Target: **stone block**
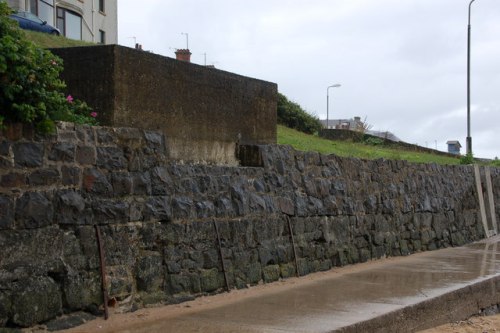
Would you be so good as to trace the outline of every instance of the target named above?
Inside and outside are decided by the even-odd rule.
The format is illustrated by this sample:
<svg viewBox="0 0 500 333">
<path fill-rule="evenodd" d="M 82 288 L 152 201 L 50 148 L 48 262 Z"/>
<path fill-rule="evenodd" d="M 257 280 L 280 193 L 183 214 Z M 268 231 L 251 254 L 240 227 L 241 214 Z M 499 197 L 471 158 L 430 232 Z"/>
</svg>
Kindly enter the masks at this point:
<svg viewBox="0 0 500 333">
<path fill-rule="evenodd" d="M 67 186 L 75 186 L 79 185 L 82 178 L 82 171 L 80 168 L 63 165 L 61 168 L 62 185 Z"/>
<path fill-rule="evenodd" d="M 145 291 L 149 292 L 161 290 L 163 283 L 164 270 L 162 263 L 162 257 L 159 253 L 151 252 L 145 252 L 142 257 L 138 259 L 135 276 L 136 280 L 137 287 L 139 291 Z"/>
<path fill-rule="evenodd" d="M 215 206 L 213 202 L 209 201 L 200 201 L 202 202 L 197 202 L 195 203 L 196 215 L 199 219 L 204 218 L 214 217 L 215 215 Z"/>
<path fill-rule="evenodd" d="M 85 200 L 80 193 L 74 190 L 60 190 L 56 195 L 56 219 L 57 223 L 62 224 L 90 224 L 93 219 L 92 211 L 88 206 L 86 210 L 86 204 Z"/>
<path fill-rule="evenodd" d="M 235 215 L 235 212 L 230 199 L 226 197 L 222 196 L 215 201 L 215 208 L 216 216 L 219 217 L 231 217 Z"/>
<path fill-rule="evenodd" d="M 9 319 L 12 315 L 12 295 L 7 293 L 7 291 L 4 292 L 0 291 L 0 333 L 2 329 L 5 325 L 6 325 Z"/>
<path fill-rule="evenodd" d="M 11 145 L 10 142 L 6 141 L 7 140 L 3 140 L 1 141 L 0 142 L 0 156 L 10 156 L 10 149 Z"/>
<path fill-rule="evenodd" d="M 28 177 L 28 182 L 30 186 L 45 186 L 57 184 L 61 177 L 59 171 L 55 168 L 45 168 L 43 169 L 38 169 L 31 173 Z"/>
<path fill-rule="evenodd" d="M 260 264 L 256 262 L 247 265 L 242 269 L 244 272 L 246 276 L 248 283 L 253 284 L 257 284 L 262 278 L 262 268 Z"/>
<path fill-rule="evenodd" d="M 13 145 L 13 151 L 14 155 L 15 165 L 21 167 L 26 167 L 30 168 L 37 167 L 41 167 L 43 164 L 44 153 L 45 149 L 43 144 L 39 143 L 25 142 L 18 142 Z"/>
<path fill-rule="evenodd" d="M 152 191 L 152 187 L 151 180 L 149 173 L 145 172 L 136 173 L 133 173 L 132 176 L 133 191 L 132 191 L 134 195 L 150 195 Z"/>
<path fill-rule="evenodd" d="M 280 274 L 282 278 L 288 278 L 296 276 L 296 271 L 295 267 L 293 263 L 287 263 L 285 264 L 280 264 Z"/>
<path fill-rule="evenodd" d="M 74 162 L 75 158 L 75 145 L 72 143 L 64 142 L 60 142 L 53 145 L 48 155 L 48 159 L 53 161 L 68 162 Z"/>
<path fill-rule="evenodd" d="M 152 195 L 163 195 L 168 194 L 173 186 L 173 182 L 166 167 L 156 167 L 151 170 L 151 183 Z"/>
<path fill-rule="evenodd" d="M 98 147 L 96 153 L 97 151 L 97 161 L 96 163 L 98 167 L 111 171 L 116 171 L 120 170 L 127 169 L 127 161 L 125 157 L 122 149 L 115 147 Z"/>
<path fill-rule="evenodd" d="M 168 222 L 172 220 L 172 209 L 170 203 L 170 197 L 158 196 L 160 197 L 149 197 L 146 202 L 143 214 L 145 221 L 157 221 Z"/>
<path fill-rule="evenodd" d="M 58 315 L 62 314 L 62 299 L 59 287 L 51 278 L 39 276 L 35 276 L 27 279 L 23 279 L 13 283 L 16 297 L 12 298 L 12 311 L 13 315 L 10 321 L 14 324 L 23 327 L 29 327 L 34 325 L 54 318 Z"/>
<path fill-rule="evenodd" d="M 284 197 L 278 197 L 274 200 L 276 200 L 276 206 L 279 207 L 280 211 L 285 214 L 291 216 L 295 215 L 295 206 L 292 200 L 288 198 Z"/>
<path fill-rule="evenodd" d="M 92 194 L 107 196 L 111 196 L 113 192 L 112 186 L 105 175 L 97 169 L 90 168 L 84 170 L 83 174 L 82 185 L 83 189 Z"/>
<path fill-rule="evenodd" d="M 49 199 L 46 193 L 40 192 L 27 192 L 16 201 L 16 211 L 15 215 L 17 227 L 29 229 L 47 226 L 53 223 L 53 217 L 54 211 L 51 199 Z"/>
<path fill-rule="evenodd" d="M 223 287 L 224 285 L 224 279 L 223 274 L 219 272 L 216 268 L 212 268 L 214 269 L 204 270 L 200 270 L 200 276 L 201 290 L 205 292 L 212 292 Z"/>
<path fill-rule="evenodd" d="M 268 265 L 270 266 L 265 266 L 262 271 L 263 277 L 264 282 L 269 283 L 269 282 L 273 282 L 279 280 L 281 271 L 280 270 L 280 266 L 278 265 Z"/>
<path fill-rule="evenodd" d="M 273 265 L 278 264 L 278 258 L 277 253 L 275 248 L 271 248 L 267 246 L 261 246 L 258 251 L 259 253 L 259 260 L 262 266 Z"/>
<path fill-rule="evenodd" d="M 132 177 L 128 172 L 113 172 L 111 175 L 111 182 L 113 187 L 114 193 L 117 196 L 123 196 L 132 194 L 132 186 L 133 182 Z"/>
<path fill-rule="evenodd" d="M 129 203 L 121 200 L 113 200 L 107 199 L 105 200 L 94 200 L 92 204 L 92 208 L 93 216 L 95 222 L 100 224 L 105 223 L 124 223 L 129 221 Z"/>
<path fill-rule="evenodd" d="M 76 148 L 75 161 L 81 165 L 95 165 L 96 163 L 96 148 L 93 146 L 77 146 Z"/>
<path fill-rule="evenodd" d="M 0 230 L 7 229 L 12 229 L 14 225 L 14 203 L 13 199 L 8 196 L 0 195 Z"/>
<path fill-rule="evenodd" d="M 67 274 L 64 279 L 62 288 L 65 302 L 64 306 L 72 311 L 88 309 L 92 306 L 98 307 L 102 302 L 101 277 L 98 271 L 80 271 L 76 274 Z"/>
<path fill-rule="evenodd" d="M 172 200 L 172 213 L 173 219 L 179 219 L 186 220 L 194 219 L 196 216 L 194 204 L 191 198 L 185 197 L 173 197 Z"/>
<path fill-rule="evenodd" d="M 15 172 L 11 172 L 4 175 L 0 178 L 0 186 L 1 186 L 5 188 L 22 187 L 26 185 L 27 185 L 27 178 L 25 174 L 23 173 Z"/>
</svg>

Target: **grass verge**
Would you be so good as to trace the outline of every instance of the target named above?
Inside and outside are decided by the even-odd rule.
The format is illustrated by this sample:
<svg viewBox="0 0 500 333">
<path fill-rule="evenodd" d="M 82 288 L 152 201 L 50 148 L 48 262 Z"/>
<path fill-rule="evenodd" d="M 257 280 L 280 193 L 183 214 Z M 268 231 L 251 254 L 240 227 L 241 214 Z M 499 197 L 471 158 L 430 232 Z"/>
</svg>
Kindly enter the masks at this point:
<svg viewBox="0 0 500 333">
<path fill-rule="evenodd" d="M 345 157 L 352 157 L 366 159 L 376 159 L 381 158 L 397 160 L 406 160 L 410 162 L 421 163 L 456 164 L 460 164 L 460 159 L 458 158 L 444 156 L 426 153 L 405 150 L 380 146 L 367 145 L 363 143 L 340 141 L 335 141 L 324 139 L 314 135 L 309 135 L 286 127 L 278 124 L 278 143 L 291 146 L 298 150 L 305 151 L 316 151 L 325 154 L 334 154 Z"/>
<path fill-rule="evenodd" d="M 87 46 L 94 46 L 97 44 L 84 41 L 78 40 L 69 39 L 63 36 L 58 36 L 45 33 L 37 32 L 28 30 L 24 30 L 27 38 L 39 46 L 43 48 L 60 48 L 64 47 Z"/>
</svg>

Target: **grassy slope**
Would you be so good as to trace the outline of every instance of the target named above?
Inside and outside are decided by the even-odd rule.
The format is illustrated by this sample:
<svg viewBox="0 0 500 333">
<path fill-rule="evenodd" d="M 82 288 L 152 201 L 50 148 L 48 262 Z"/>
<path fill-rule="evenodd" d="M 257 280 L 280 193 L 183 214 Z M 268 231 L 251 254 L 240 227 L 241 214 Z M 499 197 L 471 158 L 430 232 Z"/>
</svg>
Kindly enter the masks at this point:
<svg viewBox="0 0 500 333">
<path fill-rule="evenodd" d="M 402 150 L 380 146 L 372 146 L 361 143 L 357 143 L 341 141 L 333 141 L 320 138 L 316 136 L 310 135 L 288 128 L 284 126 L 278 125 L 278 144 L 292 145 L 295 149 L 303 151 L 317 151 L 324 154 L 334 154 L 346 157 L 354 157 L 366 159 L 375 159 L 379 158 L 403 160 L 420 163 L 457 164 L 461 161 L 457 158 L 410 151 Z"/>
<path fill-rule="evenodd" d="M 26 30 L 24 31 L 28 39 L 32 41 L 41 47 L 46 48 L 74 47 L 75 46 L 91 46 L 96 44 L 83 41 L 79 40 L 74 40 L 61 36 L 56 36 L 45 33 L 37 32 Z"/>
</svg>

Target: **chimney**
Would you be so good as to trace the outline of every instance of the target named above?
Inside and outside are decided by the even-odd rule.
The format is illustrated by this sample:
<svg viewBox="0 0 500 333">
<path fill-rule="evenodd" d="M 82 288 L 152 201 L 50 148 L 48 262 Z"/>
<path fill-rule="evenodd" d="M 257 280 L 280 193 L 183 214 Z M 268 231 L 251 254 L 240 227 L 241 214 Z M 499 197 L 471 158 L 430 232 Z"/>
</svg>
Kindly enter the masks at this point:
<svg viewBox="0 0 500 333">
<path fill-rule="evenodd" d="M 190 57 L 192 53 L 188 50 L 190 49 L 179 49 L 175 52 L 176 56 L 176 59 L 181 61 L 190 62 Z"/>
</svg>

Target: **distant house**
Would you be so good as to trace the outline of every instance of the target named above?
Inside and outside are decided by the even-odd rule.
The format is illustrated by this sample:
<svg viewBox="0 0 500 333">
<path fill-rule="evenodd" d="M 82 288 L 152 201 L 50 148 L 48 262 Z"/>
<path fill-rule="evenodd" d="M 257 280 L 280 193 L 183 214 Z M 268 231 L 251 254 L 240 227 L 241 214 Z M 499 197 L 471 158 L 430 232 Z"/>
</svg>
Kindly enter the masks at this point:
<svg viewBox="0 0 500 333">
<path fill-rule="evenodd" d="M 355 118 L 347 119 L 329 119 L 327 125 L 327 120 L 321 120 L 321 122 L 324 128 L 333 129 L 344 129 L 356 131 L 362 129 L 364 124 L 361 120 L 361 118 L 359 117 L 353 117 Z"/>
<path fill-rule="evenodd" d="M 26 11 L 33 13 L 49 24 L 59 29 L 63 35 L 68 38 L 104 44 L 117 44 L 117 0 L 53 0 L 7 0 L 7 2 L 12 9 Z"/>
<path fill-rule="evenodd" d="M 333 129 L 349 130 L 354 131 L 359 131 L 370 135 L 397 142 L 401 141 L 396 135 L 389 131 L 377 131 L 368 129 L 372 126 L 368 126 L 360 119 L 362 118 L 357 116 L 350 119 L 334 119 L 328 120 L 328 127 L 326 120 L 320 120 L 324 128 Z"/>
<path fill-rule="evenodd" d="M 460 150 L 462 146 L 461 145 L 459 141 L 455 140 L 450 140 L 445 143 L 448 145 L 448 152 L 452 154 L 459 155 L 460 155 Z"/>
</svg>

